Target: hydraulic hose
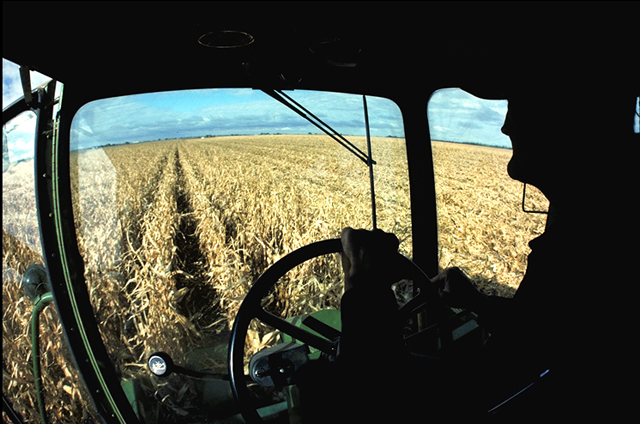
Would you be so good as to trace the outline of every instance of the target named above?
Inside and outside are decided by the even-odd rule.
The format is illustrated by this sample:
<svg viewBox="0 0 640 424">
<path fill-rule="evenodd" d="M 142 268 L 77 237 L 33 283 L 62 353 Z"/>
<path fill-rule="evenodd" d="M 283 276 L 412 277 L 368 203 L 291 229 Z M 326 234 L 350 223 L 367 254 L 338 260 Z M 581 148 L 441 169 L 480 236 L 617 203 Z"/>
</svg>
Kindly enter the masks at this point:
<svg viewBox="0 0 640 424">
<path fill-rule="evenodd" d="M 53 295 L 49 291 L 39 296 L 35 299 L 32 313 L 31 326 L 31 332 L 32 352 L 36 394 L 38 406 L 41 418 L 43 424 L 47 423 L 43 393 L 41 375 L 39 340 L 39 315 L 46 305 L 53 300 Z"/>
</svg>

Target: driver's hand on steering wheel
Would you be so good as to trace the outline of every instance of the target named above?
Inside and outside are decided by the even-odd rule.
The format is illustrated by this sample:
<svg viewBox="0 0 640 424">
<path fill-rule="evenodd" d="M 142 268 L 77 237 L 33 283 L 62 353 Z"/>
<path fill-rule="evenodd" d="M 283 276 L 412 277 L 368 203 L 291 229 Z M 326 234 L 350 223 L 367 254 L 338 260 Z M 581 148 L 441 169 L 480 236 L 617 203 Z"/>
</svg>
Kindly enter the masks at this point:
<svg viewBox="0 0 640 424">
<path fill-rule="evenodd" d="M 345 291 L 352 288 L 365 286 L 372 289 L 383 289 L 388 288 L 394 283 L 400 280 L 398 276 L 399 265 L 398 240 L 394 234 L 378 230 L 369 231 L 362 229 L 357 230 L 348 227 L 343 229 L 341 236 L 342 248 L 342 265 L 345 276 Z"/>
</svg>

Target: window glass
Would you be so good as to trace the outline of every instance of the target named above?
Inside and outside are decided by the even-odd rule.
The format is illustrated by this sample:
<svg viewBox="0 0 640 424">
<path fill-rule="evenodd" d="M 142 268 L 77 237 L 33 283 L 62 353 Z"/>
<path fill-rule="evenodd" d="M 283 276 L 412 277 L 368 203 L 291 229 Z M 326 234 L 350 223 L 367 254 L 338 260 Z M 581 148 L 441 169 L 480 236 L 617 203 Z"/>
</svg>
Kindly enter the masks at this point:
<svg viewBox="0 0 640 424">
<path fill-rule="evenodd" d="M 508 177 L 507 164 L 511 156 L 510 140 L 500 132 L 508 106 L 506 100 L 482 100 L 456 88 L 438 90 L 433 94 L 428 105 L 428 116 L 432 143 L 437 200 L 439 243 L 439 264 L 442 269 L 454 266 L 460 267 L 477 283 L 480 289 L 489 294 L 496 294 L 509 297 L 513 295 L 524 275 L 529 251 L 528 242 L 544 231 L 546 216 L 539 214 L 527 214 L 522 211 L 523 184 Z M 547 211 L 548 201 L 536 188 L 527 185 L 527 208 Z"/>
<path fill-rule="evenodd" d="M 24 96 L 18 65 L 4 58 L 2 58 L 3 64 L 2 68 L 3 78 L 3 111 L 11 104 Z M 30 71 L 31 85 L 32 89 L 40 86 L 52 80 L 51 78 L 36 71 Z"/>
<path fill-rule="evenodd" d="M 15 411 L 27 422 L 40 422 L 37 404 L 33 360 L 31 324 L 35 304 L 41 303 L 42 308 L 37 315 L 39 322 L 40 365 L 43 396 L 46 414 L 57 422 L 73 422 L 92 414 L 89 397 L 85 392 L 63 334 L 57 312 L 52 302 L 40 301 L 38 297 L 46 292 L 46 273 L 42 256 L 36 204 L 33 161 L 37 114 L 27 111 L 15 117 L 3 126 L 3 193 L 2 197 L 3 251 L 2 273 L 3 277 L 2 303 L 3 323 L 3 392 Z"/>
<path fill-rule="evenodd" d="M 634 133 L 639 135 L 640 131 L 640 97 L 637 97 L 636 100 L 635 110 L 634 121 Z"/>
<path fill-rule="evenodd" d="M 85 276 L 105 344 L 116 361 L 124 383 L 145 388 L 147 421 L 159 415 L 170 421 L 194 422 L 212 417 L 229 393 L 203 400 L 201 382 L 174 375 L 163 381 L 151 376 L 145 368 L 147 357 L 156 350 L 168 353 L 177 364 L 226 373 L 228 334 L 239 306 L 254 280 L 268 267 L 288 253 L 311 242 L 339 237 L 342 227 L 372 228 L 369 168 L 361 158 L 267 94 L 253 90 L 197 90 L 180 92 L 158 93 L 101 100 L 83 106 L 73 118 L 71 140 L 71 174 L 78 243 L 85 262 Z M 373 152 L 378 227 L 399 235 L 402 253 L 411 256 L 410 203 L 403 126 L 398 107 L 386 99 L 367 97 Z M 339 257 L 320 259 L 289 274 L 268 301 L 270 311 L 286 318 L 325 309 L 337 309 L 343 288 Z M 333 93 L 294 91 L 289 95 L 363 152 L 367 153 L 362 96 Z M 276 331 L 256 322 L 247 336 L 248 353 L 253 353 L 280 340 Z"/>
</svg>

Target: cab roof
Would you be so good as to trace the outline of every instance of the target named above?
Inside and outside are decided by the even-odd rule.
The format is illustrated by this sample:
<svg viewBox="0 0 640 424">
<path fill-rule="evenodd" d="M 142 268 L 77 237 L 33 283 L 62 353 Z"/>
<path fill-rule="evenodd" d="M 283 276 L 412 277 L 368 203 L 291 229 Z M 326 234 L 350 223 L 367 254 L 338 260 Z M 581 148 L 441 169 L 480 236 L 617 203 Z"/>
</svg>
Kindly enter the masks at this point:
<svg viewBox="0 0 640 424">
<path fill-rule="evenodd" d="M 629 6 L 614 2 L 589 4 L 516 2 L 180 2 L 3 2 L 3 57 L 68 84 L 91 86 L 98 97 L 154 91 L 209 87 L 241 87 L 330 90 L 378 95 L 392 98 L 403 95 L 429 94 L 439 87 L 460 86 L 482 97 L 503 99 L 509 86 L 530 84 L 537 71 L 578 62 L 603 66 L 599 53 L 609 52 L 606 66 L 623 70 L 631 59 L 634 36 Z"/>
</svg>

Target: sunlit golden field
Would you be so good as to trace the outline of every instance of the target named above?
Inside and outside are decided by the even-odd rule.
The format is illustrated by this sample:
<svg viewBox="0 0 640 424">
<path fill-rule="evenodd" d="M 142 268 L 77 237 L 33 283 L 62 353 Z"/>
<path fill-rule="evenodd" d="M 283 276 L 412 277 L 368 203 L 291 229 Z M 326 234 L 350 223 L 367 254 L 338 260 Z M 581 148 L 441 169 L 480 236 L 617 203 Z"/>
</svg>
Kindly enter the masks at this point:
<svg viewBox="0 0 640 424">
<path fill-rule="evenodd" d="M 26 423 L 40 423 L 34 385 L 30 323 L 33 303 L 21 288 L 22 276 L 30 264 L 43 264 L 36 211 L 33 177 L 33 161 L 23 161 L 12 166 L 3 176 L 3 289 L 2 296 L 3 330 L 3 392 Z M 40 313 L 40 345 L 43 387 L 50 422 L 79 423 L 88 412 L 86 406 L 90 404 L 90 399 L 84 390 L 67 346 L 55 306 L 50 302 Z M 3 413 L 3 421 L 9 423 L 9 418 Z"/>
<path fill-rule="evenodd" d="M 440 267 L 458 266 L 467 272 L 486 293 L 510 297 L 517 288 L 526 270 L 526 258 L 530 251 L 528 244 L 530 240 L 542 234 L 546 220 L 546 214 L 527 214 L 522 211 L 522 183 L 509 179 L 506 170 L 511 154 L 511 150 L 451 143 L 433 142 L 433 151 L 438 209 L 440 260 Z M 547 210 L 549 201 L 535 187 L 527 186 L 527 210 Z"/>
<path fill-rule="evenodd" d="M 95 296 L 94 307 L 103 327 L 108 346 L 122 345 L 122 337 L 127 338 L 128 349 L 122 364 L 124 371 L 153 351 L 170 348 L 177 358 L 200 344 L 203 328 L 208 332 L 229 329 L 238 308 L 251 283 L 270 265 L 286 254 L 313 241 L 338 237 L 344 226 L 371 227 L 368 169 L 333 142 L 319 136 L 261 136 L 257 137 L 219 137 L 207 141 L 187 140 L 150 143 L 82 152 L 77 162 L 80 188 L 77 192 L 76 215 L 80 248 L 86 260 L 88 282 Z M 390 160 L 405 161 L 401 140 L 375 140 L 380 155 L 388 159 L 377 168 L 379 225 L 403 238 L 405 254 L 410 254 L 409 201 L 406 168 L 394 167 Z M 318 284 L 295 284 L 275 307 L 284 316 L 338 306 L 341 293 L 339 260 L 321 259 L 322 265 L 312 265 Z M 265 344 L 258 335 L 251 343 L 255 351 Z M 304 277 L 293 275 L 289 279 L 303 281 Z M 105 199 L 111 199 L 111 203 L 105 207 Z"/>
<path fill-rule="evenodd" d="M 191 350 L 208 345 L 211 336 L 228 332 L 244 295 L 258 276 L 282 256 L 313 241 L 338 237 L 344 226 L 371 228 L 368 169 L 334 142 L 323 136 L 271 136 L 221 137 L 204 140 L 175 140 L 108 147 L 72 153 L 72 179 L 78 243 L 86 264 L 85 276 L 104 342 L 122 376 L 143 379 L 150 390 L 160 390 L 142 367 L 147 355 L 156 350 L 168 351 L 180 363 Z M 544 215 L 527 215 L 520 211 L 522 184 L 511 181 L 505 173 L 510 150 L 433 142 L 437 194 L 441 267 L 460 266 L 471 274 L 485 292 L 510 296 L 518 284 L 526 268 L 527 242 L 544 231 Z M 33 392 L 28 333 L 29 306 L 18 284 L 26 266 L 39 259 L 21 243 L 12 243 L 13 237 L 24 240 L 23 231 L 33 231 L 33 224 L 19 224 L 17 217 L 3 224 L 3 325 L 4 392 L 12 398 L 28 422 L 37 422 Z M 378 226 L 399 236 L 402 253 L 411 257 L 410 199 L 403 139 L 374 139 Z M 327 257 L 290 272 L 269 307 L 285 317 L 338 306 L 342 290 L 340 264 L 336 257 Z M 43 366 L 46 399 L 65 398 L 65 402 L 50 402 L 46 408 L 62 422 L 77 422 L 82 409 L 73 366 L 64 366 L 59 323 L 50 305 L 42 326 L 42 346 L 61 371 Z M 16 176 L 4 174 L 3 187 L 3 216 L 19 217 L 36 206 L 20 203 L 26 195 L 16 188 L 5 190 Z M 273 342 L 274 335 L 257 323 L 249 333 L 247 343 L 250 354 Z M 187 397 L 166 407 L 177 412 L 191 408 Z M 533 201 L 545 208 L 544 201 L 538 193 Z M 209 365 L 223 368 L 225 363 Z"/>
</svg>

